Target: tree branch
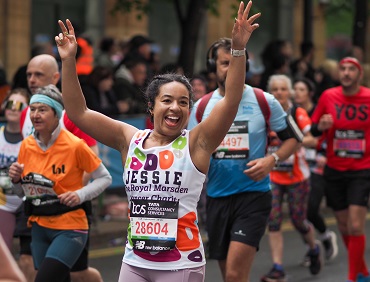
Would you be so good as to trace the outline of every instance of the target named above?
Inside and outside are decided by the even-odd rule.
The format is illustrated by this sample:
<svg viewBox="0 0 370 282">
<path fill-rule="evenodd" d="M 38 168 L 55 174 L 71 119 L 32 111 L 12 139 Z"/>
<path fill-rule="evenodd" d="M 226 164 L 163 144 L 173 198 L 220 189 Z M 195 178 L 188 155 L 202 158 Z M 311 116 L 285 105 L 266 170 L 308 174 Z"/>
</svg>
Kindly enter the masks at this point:
<svg viewBox="0 0 370 282">
<path fill-rule="evenodd" d="M 178 16 L 179 21 L 181 25 L 184 24 L 185 19 L 180 6 L 180 0 L 175 0 L 174 2 L 175 8 L 175 10 Z"/>
</svg>

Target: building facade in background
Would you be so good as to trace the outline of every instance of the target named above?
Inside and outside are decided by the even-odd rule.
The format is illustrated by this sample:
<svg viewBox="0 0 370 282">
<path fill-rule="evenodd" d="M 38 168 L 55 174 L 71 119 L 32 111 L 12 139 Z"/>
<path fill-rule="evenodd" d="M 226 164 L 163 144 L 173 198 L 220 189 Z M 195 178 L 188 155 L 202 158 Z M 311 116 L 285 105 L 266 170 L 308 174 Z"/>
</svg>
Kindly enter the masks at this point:
<svg viewBox="0 0 370 282">
<path fill-rule="evenodd" d="M 174 9 L 170 1 L 149 0 L 153 8 L 151 13 L 139 20 L 136 13 L 111 15 L 111 10 L 116 0 L 0 0 L 0 29 L 1 33 L 0 42 L 0 61 L 6 70 L 10 81 L 18 67 L 28 62 L 32 46 L 37 43 L 51 41 L 54 47 L 54 36 L 59 33 L 58 19 L 64 20 L 68 18 L 84 33 L 89 36 L 96 45 L 102 36 L 113 36 L 121 40 L 127 40 L 132 36 L 138 34 L 146 35 L 154 41 L 153 50 L 158 53 L 161 64 L 175 62 L 179 51 L 179 29 Z M 260 2 L 255 4 L 262 13 L 259 30 L 255 33 L 248 49 L 257 59 L 263 48 L 270 40 L 279 39 L 291 40 L 296 57 L 299 55 L 299 45 L 303 40 L 303 16 L 304 0 L 270 0 Z M 205 68 L 205 59 L 208 46 L 220 37 L 229 36 L 233 22 L 231 5 L 237 2 L 234 0 L 222 0 L 220 4 L 218 17 L 208 14 L 200 28 L 200 34 L 197 47 L 195 67 L 195 72 Z M 315 4 L 312 18 L 313 38 L 316 48 L 316 62 L 321 62 L 325 57 L 325 22 L 323 14 L 323 7 L 319 4 Z"/>
</svg>

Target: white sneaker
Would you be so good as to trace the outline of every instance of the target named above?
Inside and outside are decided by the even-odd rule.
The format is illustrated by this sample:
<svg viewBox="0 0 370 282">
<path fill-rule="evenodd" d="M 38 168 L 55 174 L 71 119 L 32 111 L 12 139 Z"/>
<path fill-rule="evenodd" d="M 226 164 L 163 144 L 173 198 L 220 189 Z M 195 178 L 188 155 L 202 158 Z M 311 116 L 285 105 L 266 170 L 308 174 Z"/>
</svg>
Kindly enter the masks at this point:
<svg viewBox="0 0 370 282">
<path fill-rule="evenodd" d="M 323 240 L 322 241 L 325 251 L 325 255 L 326 261 L 331 261 L 337 257 L 338 253 L 338 249 L 337 236 L 335 232 L 331 231 L 328 232 L 329 237 L 327 239 Z"/>
</svg>

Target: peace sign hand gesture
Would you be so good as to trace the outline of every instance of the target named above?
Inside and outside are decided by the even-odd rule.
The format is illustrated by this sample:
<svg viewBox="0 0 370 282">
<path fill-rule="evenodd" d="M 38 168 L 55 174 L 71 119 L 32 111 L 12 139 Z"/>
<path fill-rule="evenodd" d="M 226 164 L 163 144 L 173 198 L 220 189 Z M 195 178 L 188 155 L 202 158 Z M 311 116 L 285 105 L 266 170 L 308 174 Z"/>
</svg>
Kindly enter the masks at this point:
<svg viewBox="0 0 370 282">
<path fill-rule="evenodd" d="M 253 31 L 259 27 L 259 23 L 254 23 L 255 20 L 260 17 L 261 13 L 255 14 L 248 18 L 250 10 L 252 6 L 252 1 L 249 1 L 245 9 L 244 8 L 244 4 L 242 1 L 239 6 L 237 18 L 235 18 L 235 23 L 232 32 L 232 49 L 242 50 L 246 45 Z"/>
<path fill-rule="evenodd" d="M 58 22 L 62 32 L 57 36 L 55 36 L 55 40 L 57 45 L 59 54 L 61 58 L 61 60 L 65 60 L 71 58 L 75 59 L 77 51 L 77 43 L 75 35 L 74 29 L 70 20 L 68 18 L 66 21 L 67 28 L 65 25 L 60 19 Z"/>
</svg>

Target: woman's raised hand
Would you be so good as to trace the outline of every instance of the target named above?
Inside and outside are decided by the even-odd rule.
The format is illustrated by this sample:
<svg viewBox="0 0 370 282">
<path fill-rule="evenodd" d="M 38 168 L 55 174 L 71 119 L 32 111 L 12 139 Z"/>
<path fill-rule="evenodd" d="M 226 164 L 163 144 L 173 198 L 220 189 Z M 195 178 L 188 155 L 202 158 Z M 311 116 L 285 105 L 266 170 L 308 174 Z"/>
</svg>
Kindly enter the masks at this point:
<svg viewBox="0 0 370 282">
<path fill-rule="evenodd" d="M 61 60 L 64 60 L 70 58 L 74 58 L 76 57 L 77 49 L 77 43 L 73 26 L 72 25 L 71 21 L 67 19 L 66 21 L 66 25 L 60 20 L 59 19 L 58 23 L 61 29 L 61 34 L 60 32 L 58 36 L 55 36 L 55 40 L 57 45 L 59 54 L 61 58 Z"/>
<path fill-rule="evenodd" d="M 235 49 L 242 50 L 246 45 L 253 31 L 259 27 L 259 23 L 254 23 L 255 20 L 260 17 L 261 13 L 255 14 L 248 18 L 250 10 L 252 6 L 252 1 L 249 1 L 247 5 L 244 10 L 244 4 L 242 1 L 239 6 L 237 18 L 235 18 L 235 23 L 232 32 L 232 48 Z"/>
</svg>

